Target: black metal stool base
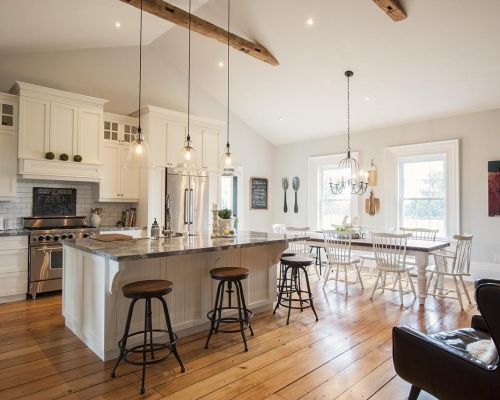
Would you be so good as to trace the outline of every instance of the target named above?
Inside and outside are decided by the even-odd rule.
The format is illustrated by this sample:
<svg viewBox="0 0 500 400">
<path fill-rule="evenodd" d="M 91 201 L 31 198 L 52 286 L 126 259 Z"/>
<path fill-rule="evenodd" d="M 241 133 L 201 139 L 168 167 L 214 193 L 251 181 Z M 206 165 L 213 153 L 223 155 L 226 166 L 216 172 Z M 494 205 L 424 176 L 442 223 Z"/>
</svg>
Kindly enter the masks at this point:
<svg viewBox="0 0 500 400">
<path fill-rule="evenodd" d="M 279 290 L 277 302 L 273 312 L 274 315 L 279 306 L 281 306 L 288 309 L 287 319 L 286 324 L 289 325 L 290 315 L 292 309 L 300 310 L 301 312 L 305 309 L 311 308 L 318 322 L 318 317 L 314 306 L 313 297 L 310 286 L 306 266 L 290 264 L 286 266 L 282 275 L 282 281 Z M 306 286 L 306 290 L 302 290 L 301 273 L 302 271 L 304 273 Z M 291 304 L 295 304 L 299 302 L 298 306 Z M 292 297 L 297 294 L 297 298 Z"/>
<path fill-rule="evenodd" d="M 177 360 L 181 368 L 181 372 L 186 372 L 176 348 L 177 336 L 173 333 L 167 305 L 166 302 L 162 296 L 141 296 L 133 299 L 130 305 L 124 332 L 122 339 L 118 343 L 120 353 L 111 375 L 114 379 L 116 376 L 116 370 L 121 361 L 134 365 L 142 365 L 141 395 L 145 393 L 145 370 L 147 365 L 155 364 L 166 360 L 174 356 Z M 144 330 L 129 333 L 131 321 L 135 304 L 141 298 L 145 299 L 145 315 Z M 153 329 L 152 324 L 151 298 L 156 298 L 162 303 L 167 329 Z M 126 347 L 128 339 L 138 335 L 143 335 L 144 339 L 142 343 L 129 348 Z M 167 342 L 153 342 L 153 333 L 163 333 L 167 335 L 169 339 Z M 142 360 L 139 362 L 128 357 L 134 354 L 142 354 Z M 155 358 L 155 354 L 164 350 L 170 350 L 159 358 Z"/>
<path fill-rule="evenodd" d="M 244 296 L 242 285 L 240 280 L 221 280 L 218 285 L 216 295 L 215 304 L 213 309 L 206 314 L 211 323 L 210 331 L 205 344 L 207 350 L 212 334 L 217 333 L 235 333 L 240 332 L 244 343 L 244 352 L 248 351 L 248 348 L 245 333 L 246 328 L 250 331 L 252 337 L 254 334 L 250 321 L 253 316 L 253 312 L 247 309 Z M 239 323 L 239 329 L 220 329 L 220 324 L 230 324 L 233 323 Z M 225 283 L 227 283 L 227 288 L 225 291 L 228 295 L 228 306 L 223 306 L 224 288 Z M 232 293 L 236 292 L 237 302 L 237 306 L 232 306 Z M 223 316 L 223 312 L 232 312 L 236 312 L 236 316 Z M 235 290 L 232 289 L 233 282 L 235 286 Z"/>
</svg>

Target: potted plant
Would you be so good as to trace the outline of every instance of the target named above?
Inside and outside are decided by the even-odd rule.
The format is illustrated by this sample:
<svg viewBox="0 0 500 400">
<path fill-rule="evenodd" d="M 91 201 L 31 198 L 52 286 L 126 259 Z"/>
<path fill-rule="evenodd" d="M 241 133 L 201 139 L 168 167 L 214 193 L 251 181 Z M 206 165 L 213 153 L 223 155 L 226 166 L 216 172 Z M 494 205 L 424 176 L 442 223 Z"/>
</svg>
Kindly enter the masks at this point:
<svg viewBox="0 0 500 400">
<path fill-rule="evenodd" d="M 233 222 L 232 212 L 231 210 L 226 208 L 227 209 L 222 209 L 218 211 L 219 223 L 218 221 L 219 228 L 219 232 L 222 234 L 229 234 L 233 230 L 232 226 Z"/>
</svg>

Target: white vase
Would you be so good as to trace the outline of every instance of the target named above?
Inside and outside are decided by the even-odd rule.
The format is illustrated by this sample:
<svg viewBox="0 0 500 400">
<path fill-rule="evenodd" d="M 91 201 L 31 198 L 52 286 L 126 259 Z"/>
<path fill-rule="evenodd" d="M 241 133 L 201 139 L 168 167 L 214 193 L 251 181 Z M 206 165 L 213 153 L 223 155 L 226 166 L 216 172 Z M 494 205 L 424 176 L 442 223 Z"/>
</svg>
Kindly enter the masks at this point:
<svg viewBox="0 0 500 400">
<path fill-rule="evenodd" d="M 102 220 L 100 215 L 96 213 L 92 213 L 90 218 L 90 222 L 91 226 L 96 227 L 96 228 L 100 226 Z"/>
<path fill-rule="evenodd" d="M 219 218 L 218 220 L 219 232 L 220 234 L 224 234 L 224 231 L 227 230 L 232 230 L 232 223 L 233 219 L 223 219 Z"/>
</svg>

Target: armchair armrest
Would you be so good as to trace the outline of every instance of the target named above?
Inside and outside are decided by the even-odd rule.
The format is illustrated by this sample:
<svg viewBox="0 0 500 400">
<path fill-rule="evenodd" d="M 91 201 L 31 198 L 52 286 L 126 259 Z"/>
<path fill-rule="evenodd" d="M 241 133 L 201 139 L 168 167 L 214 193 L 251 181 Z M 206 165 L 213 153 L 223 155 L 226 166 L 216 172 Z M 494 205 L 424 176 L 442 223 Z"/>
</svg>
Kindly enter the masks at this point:
<svg viewBox="0 0 500 400">
<path fill-rule="evenodd" d="M 480 315 L 474 315 L 472 318 L 471 323 L 471 327 L 476 330 L 483 331 L 481 332 L 489 333 L 489 330 L 482 316 Z"/>
</svg>

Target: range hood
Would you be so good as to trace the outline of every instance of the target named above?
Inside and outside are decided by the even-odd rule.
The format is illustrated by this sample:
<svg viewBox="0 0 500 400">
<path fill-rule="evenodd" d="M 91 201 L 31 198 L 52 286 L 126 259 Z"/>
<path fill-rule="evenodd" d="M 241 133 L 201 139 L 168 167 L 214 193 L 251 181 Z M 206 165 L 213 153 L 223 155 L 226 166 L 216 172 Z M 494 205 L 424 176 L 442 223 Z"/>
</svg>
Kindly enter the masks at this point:
<svg viewBox="0 0 500 400">
<path fill-rule="evenodd" d="M 102 175 L 102 164 L 81 163 L 53 160 L 31 159 L 18 159 L 18 174 L 20 178 L 27 179 L 61 180 L 68 181 L 99 182 Z"/>
</svg>

